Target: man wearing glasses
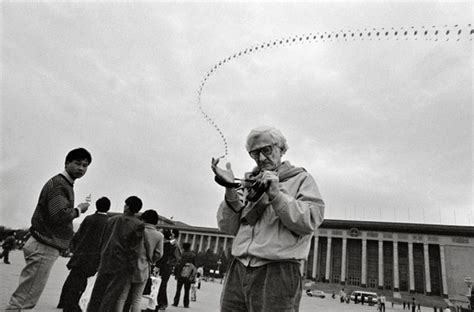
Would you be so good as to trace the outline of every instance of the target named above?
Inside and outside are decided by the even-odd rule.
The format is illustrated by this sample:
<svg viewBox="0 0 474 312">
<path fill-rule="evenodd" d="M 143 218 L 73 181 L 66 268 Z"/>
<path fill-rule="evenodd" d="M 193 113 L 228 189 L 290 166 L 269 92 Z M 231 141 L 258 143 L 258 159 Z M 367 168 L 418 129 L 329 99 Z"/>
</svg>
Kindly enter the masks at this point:
<svg viewBox="0 0 474 312">
<path fill-rule="evenodd" d="M 286 140 L 278 129 L 267 127 L 261 127 L 251 131 L 247 138 L 246 148 L 251 158 L 255 161 L 257 166 L 250 172 L 246 173 L 242 183 L 235 183 L 235 178 L 229 162 L 224 170 L 218 166 L 219 159 L 212 159 L 212 167 L 216 182 L 225 187 L 225 197 L 218 210 L 217 217 L 218 225 L 221 230 L 235 236 L 232 247 L 232 255 L 236 258 L 230 265 L 221 298 L 221 311 L 298 311 L 302 292 L 302 275 L 303 261 L 307 258 L 313 233 L 323 222 L 324 204 L 314 178 L 302 167 L 296 167 L 281 159 L 288 148 Z"/>
</svg>

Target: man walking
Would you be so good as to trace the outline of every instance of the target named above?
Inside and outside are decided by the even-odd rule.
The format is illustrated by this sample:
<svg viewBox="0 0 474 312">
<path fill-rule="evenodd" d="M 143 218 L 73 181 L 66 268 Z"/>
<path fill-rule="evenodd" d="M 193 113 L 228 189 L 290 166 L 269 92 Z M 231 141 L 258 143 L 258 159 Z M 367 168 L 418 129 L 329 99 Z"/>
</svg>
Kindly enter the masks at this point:
<svg viewBox="0 0 474 312">
<path fill-rule="evenodd" d="M 380 310 L 381 312 L 385 312 L 386 298 L 384 294 L 383 294 L 379 297 L 380 299 Z"/>
<path fill-rule="evenodd" d="M 91 162 L 91 154 L 83 148 L 71 150 L 67 155 L 65 161 L 65 170 L 48 180 L 41 191 L 37 205 L 32 217 L 30 231 L 31 235 L 23 248 L 26 264 L 21 273 L 19 285 L 12 295 L 6 310 L 21 311 L 21 309 L 31 309 L 36 305 L 43 291 L 53 266 L 60 253 L 67 250 L 73 235 L 73 219 L 78 217 L 88 209 L 89 203 L 85 202 L 74 207 L 74 192 L 73 187 L 75 180 L 84 176 Z"/>
<path fill-rule="evenodd" d="M 0 253 L 0 259 L 3 258 L 5 264 L 10 264 L 9 257 L 9 255 L 10 251 L 15 249 L 16 247 L 15 231 L 11 231 L 8 235 L 4 241 L 2 245 L 2 249 L 3 249 L 2 253 Z"/>
</svg>

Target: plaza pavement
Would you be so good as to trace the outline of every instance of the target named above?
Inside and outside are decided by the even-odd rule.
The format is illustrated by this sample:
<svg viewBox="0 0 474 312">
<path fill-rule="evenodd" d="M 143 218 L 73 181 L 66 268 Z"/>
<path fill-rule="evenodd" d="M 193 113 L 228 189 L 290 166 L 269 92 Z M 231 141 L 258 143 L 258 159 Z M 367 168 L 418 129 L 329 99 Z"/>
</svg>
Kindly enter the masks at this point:
<svg viewBox="0 0 474 312">
<path fill-rule="evenodd" d="M 62 257 L 57 260 L 54 266 L 46 287 L 36 307 L 30 311 L 46 312 L 47 311 L 62 311 L 56 308 L 56 306 L 63 283 L 68 273 L 66 266 L 67 259 Z M 219 311 L 219 301 L 222 285 L 219 280 L 202 282 L 202 287 L 197 291 L 197 302 L 190 302 L 190 308 L 186 310 L 183 306 L 175 307 L 168 307 L 167 312 L 180 312 L 184 311 L 189 312 L 214 312 Z M 24 265 L 23 252 L 16 250 L 10 254 L 11 264 L 9 265 L 0 262 L 0 310 L 4 311 L 6 305 L 11 294 L 15 289 L 18 284 L 18 280 L 20 272 Z M 356 312 L 360 311 L 375 312 L 377 307 L 350 303 L 351 304 L 341 304 L 338 299 L 332 299 L 329 294 L 325 299 L 310 297 L 303 293 L 300 309 L 300 312 L 320 311 L 321 312 L 334 312 L 338 311 Z M 170 302 L 174 295 L 176 283 L 174 279 L 170 279 L 168 286 L 168 298 Z M 396 305 L 393 309 L 389 302 L 386 311 L 402 311 L 401 307 Z M 434 310 L 422 307 L 422 312 Z"/>
</svg>

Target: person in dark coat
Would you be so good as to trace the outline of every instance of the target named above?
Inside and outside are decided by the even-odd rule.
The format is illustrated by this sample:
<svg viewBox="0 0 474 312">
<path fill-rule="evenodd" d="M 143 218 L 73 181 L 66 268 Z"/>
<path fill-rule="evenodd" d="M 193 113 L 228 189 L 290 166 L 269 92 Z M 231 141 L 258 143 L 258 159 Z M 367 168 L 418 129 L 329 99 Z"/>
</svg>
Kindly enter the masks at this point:
<svg viewBox="0 0 474 312">
<path fill-rule="evenodd" d="M 159 289 L 157 301 L 158 301 L 158 311 L 164 311 L 168 307 L 167 286 L 169 279 L 173 271 L 173 269 L 180 259 L 181 255 L 181 251 L 177 243 L 176 244 L 176 239 L 179 235 L 179 230 L 175 229 L 172 230 L 168 229 L 163 229 L 164 243 L 164 250 L 163 257 L 157 262 L 157 266 L 159 269 L 159 273 L 161 277 L 161 281 Z"/>
<path fill-rule="evenodd" d="M 145 224 L 135 216 L 141 209 L 143 205 L 141 199 L 136 196 L 130 196 L 125 200 L 124 211 L 122 215 L 113 216 L 109 218 L 102 237 L 102 241 L 100 257 L 100 262 L 96 279 L 87 308 L 87 312 L 117 312 L 117 300 L 122 293 L 127 281 L 133 273 L 136 267 L 142 242 Z"/>
<path fill-rule="evenodd" d="M 176 294 L 175 292 L 174 302 L 171 306 L 177 307 L 179 303 L 180 299 L 181 290 L 184 284 L 184 294 L 183 303 L 185 308 L 189 308 L 189 296 L 190 292 L 191 284 L 194 280 L 194 278 L 196 271 L 192 272 L 189 278 L 181 276 L 181 272 L 185 264 L 190 263 L 194 266 L 193 270 L 196 270 L 195 265 L 196 267 L 196 254 L 190 250 L 191 244 L 189 243 L 183 243 L 183 252 L 180 260 L 178 264 L 175 269 L 175 277 L 177 281 Z"/>
<path fill-rule="evenodd" d="M 4 241 L 2 245 L 3 251 L 4 252 L 0 253 L 0 259 L 3 258 L 5 264 L 10 264 L 9 257 L 9 255 L 10 251 L 16 248 L 16 244 L 15 233 L 14 231 L 11 231 Z"/>
<path fill-rule="evenodd" d="M 57 308 L 62 308 L 64 312 L 81 312 L 79 305 L 79 300 L 87 285 L 87 278 L 93 276 L 97 271 L 100 261 L 100 256 L 101 238 L 108 219 L 107 213 L 110 209 L 111 203 L 107 197 L 101 197 L 96 202 L 96 210 L 95 214 L 86 217 L 83 221 L 72 239 L 70 249 L 73 255 L 67 265 L 70 272 L 64 283 Z"/>
</svg>

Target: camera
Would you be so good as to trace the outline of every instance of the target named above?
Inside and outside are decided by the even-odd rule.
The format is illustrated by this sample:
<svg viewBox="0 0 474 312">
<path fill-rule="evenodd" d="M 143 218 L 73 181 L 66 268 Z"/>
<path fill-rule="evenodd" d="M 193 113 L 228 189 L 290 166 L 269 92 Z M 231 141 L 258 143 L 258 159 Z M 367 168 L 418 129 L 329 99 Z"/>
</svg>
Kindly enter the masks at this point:
<svg viewBox="0 0 474 312">
<path fill-rule="evenodd" d="M 247 199 L 252 202 L 254 202 L 258 200 L 268 188 L 268 185 L 261 183 L 261 174 L 247 178 L 242 184 L 242 187 L 247 189 L 248 191 Z"/>
<path fill-rule="evenodd" d="M 221 179 L 216 175 L 214 178 L 215 182 L 222 186 L 226 187 L 235 188 L 240 188 L 247 189 L 248 191 L 247 199 L 253 202 L 257 201 L 263 194 L 267 190 L 268 186 L 261 183 L 261 173 L 255 176 L 250 176 L 245 179 L 237 179 L 243 182 L 240 183 L 236 182 L 231 183 Z"/>
</svg>

